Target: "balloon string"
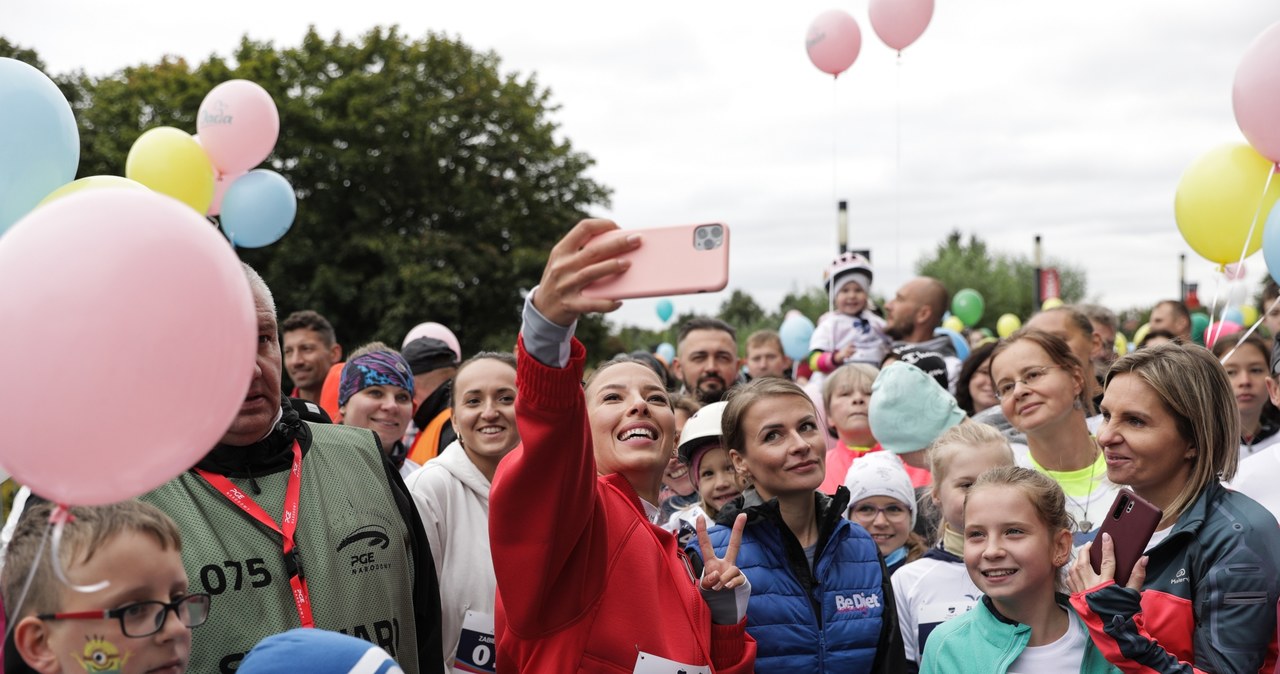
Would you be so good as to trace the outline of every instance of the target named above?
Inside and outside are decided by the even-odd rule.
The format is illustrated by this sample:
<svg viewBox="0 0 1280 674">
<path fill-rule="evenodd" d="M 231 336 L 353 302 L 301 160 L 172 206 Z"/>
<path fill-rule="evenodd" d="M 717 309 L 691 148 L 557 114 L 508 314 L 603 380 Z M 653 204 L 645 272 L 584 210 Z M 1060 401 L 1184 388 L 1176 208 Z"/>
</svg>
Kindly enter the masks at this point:
<svg viewBox="0 0 1280 674">
<path fill-rule="evenodd" d="M 1258 328 L 1268 314 L 1280 304 L 1280 297 L 1277 297 L 1271 304 L 1238 341 L 1236 345 L 1228 352 L 1227 352 L 1220 361 L 1224 366 L 1231 357 L 1240 347 Z"/>
<path fill-rule="evenodd" d="M 901 271 L 901 203 L 902 181 L 901 161 L 902 147 L 902 78 L 901 74 L 902 62 L 901 51 L 898 51 L 895 70 L 896 80 L 896 112 L 895 129 L 896 133 L 895 146 L 896 175 L 895 182 L 895 267 Z"/>
<path fill-rule="evenodd" d="M 66 505 L 58 504 L 50 515 L 50 521 L 53 525 L 53 534 L 51 544 L 51 565 L 56 577 L 63 583 L 76 592 L 85 593 L 97 592 L 110 586 L 110 582 L 105 580 L 87 585 L 78 585 L 70 581 L 65 574 L 60 553 L 60 545 L 65 525 L 74 519 Z"/>
<path fill-rule="evenodd" d="M 838 185 L 838 141 L 839 133 L 838 90 L 838 81 L 837 77 L 833 77 L 832 84 L 832 156 L 833 160 L 832 167 L 832 200 L 837 202 L 839 198 Z M 837 230 L 837 248 L 841 233 Z"/>
<path fill-rule="evenodd" d="M 1277 168 L 1273 165 L 1268 171 L 1266 180 L 1241 253 L 1235 268 L 1235 273 L 1239 273 L 1246 257 L 1264 204 L 1274 175 Z M 1224 302 L 1222 313 L 1216 322 L 1217 329 L 1216 333 L 1220 336 L 1222 323 L 1225 319 L 1226 315 L 1230 308 L 1229 303 Z M 1210 317 L 1214 317 L 1211 312 Z"/>
<path fill-rule="evenodd" d="M 1247 255 L 1252 238 L 1264 204 L 1274 175 L 1276 171 L 1274 164 L 1268 171 L 1266 180 L 1247 236 L 1236 268 L 1239 269 L 1239 265 L 1243 263 Z"/>
<path fill-rule="evenodd" d="M 1217 304 L 1222 278 L 1225 274 L 1221 273 L 1221 268 L 1219 268 L 1220 273 L 1215 276 L 1214 291 L 1209 316 L 1211 322 L 1201 340 L 1207 345 L 1213 342 L 1214 325 L 1212 320 L 1217 311 Z"/>
</svg>

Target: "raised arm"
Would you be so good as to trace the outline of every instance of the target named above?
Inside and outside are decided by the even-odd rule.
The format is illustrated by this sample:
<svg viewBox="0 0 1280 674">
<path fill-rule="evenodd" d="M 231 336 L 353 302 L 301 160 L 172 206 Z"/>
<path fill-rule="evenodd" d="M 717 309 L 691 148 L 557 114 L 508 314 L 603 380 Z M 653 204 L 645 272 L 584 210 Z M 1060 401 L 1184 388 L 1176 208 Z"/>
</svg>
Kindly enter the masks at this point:
<svg viewBox="0 0 1280 674">
<path fill-rule="evenodd" d="M 577 618 L 598 596 L 605 584 L 606 523 L 596 488 L 596 469 L 581 380 L 586 353 L 581 344 L 572 339 L 572 329 L 582 312 L 616 310 L 619 302 L 582 297 L 581 289 L 595 279 L 625 270 L 625 263 L 612 258 L 638 244 L 625 238 L 609 244 L 590 243 L 593 236 L 617 227 L 611 221 L 585 220 L 573 228 L 552 250 L 540 284 L 527 301 L 518 352 L 516 417 L 523 445 L 504 458 L 495 477 L 490 498 L 490 539 L 498 586 L 508 624 L 517 633 L 528 636 L 551 632 Z"/>
</svg>

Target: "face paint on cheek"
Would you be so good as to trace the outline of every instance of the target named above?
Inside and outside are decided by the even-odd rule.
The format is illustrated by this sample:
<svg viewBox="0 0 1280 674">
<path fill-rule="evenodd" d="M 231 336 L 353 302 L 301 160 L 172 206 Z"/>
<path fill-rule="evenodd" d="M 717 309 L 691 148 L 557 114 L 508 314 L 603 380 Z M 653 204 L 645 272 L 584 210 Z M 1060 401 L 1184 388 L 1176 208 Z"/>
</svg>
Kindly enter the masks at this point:
<svg viewBox="0 0 1280 674">
<path fill-rule="evenodd" d="M 86 637 L 87 642 L 82 653 L 72 653 L 73 657 L 78 661 L 87 673 L 94 674 L 120 674 L 132 652 L 128 651 L 123 652 L 114 644 L 101 636 L 93 635 Z"/>
</svg>

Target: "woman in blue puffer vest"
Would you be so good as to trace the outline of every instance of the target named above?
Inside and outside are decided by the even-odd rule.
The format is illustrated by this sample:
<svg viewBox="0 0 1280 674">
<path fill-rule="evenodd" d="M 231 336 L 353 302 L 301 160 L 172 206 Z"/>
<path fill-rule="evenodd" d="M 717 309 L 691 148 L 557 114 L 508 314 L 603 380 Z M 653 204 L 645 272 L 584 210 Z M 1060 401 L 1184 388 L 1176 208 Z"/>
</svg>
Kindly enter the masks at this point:
<svg viewBox="0 0 1280 674">
<path fill-rule="evenodd" d="M 839 672 L 843 674 L 903 671 L 904 655 L 891 586 L 876 544 L 863 528 L 843 518 L 850 494 L 843 486 L 831 497 L 816 491 L 824 476 L 825 441 L 815 408 L 803 389 L 783 379 L 765 378 L 732 390 L 722 418 L 723 438 L 738 471 L 748 477 L 754 486 L 722 509 L 717 521 L 731 523 L 740 511 L 749 515 L 736 562 L 752 584 L 746 631 L 757 641 L 756 672 Z M 718 556 L 724 554 L 731 529 L 723 524 L 710 530 L 710 540 Z M 694 544 L 688 549 L 695 560 L 705 553 Z"/>
</svg>

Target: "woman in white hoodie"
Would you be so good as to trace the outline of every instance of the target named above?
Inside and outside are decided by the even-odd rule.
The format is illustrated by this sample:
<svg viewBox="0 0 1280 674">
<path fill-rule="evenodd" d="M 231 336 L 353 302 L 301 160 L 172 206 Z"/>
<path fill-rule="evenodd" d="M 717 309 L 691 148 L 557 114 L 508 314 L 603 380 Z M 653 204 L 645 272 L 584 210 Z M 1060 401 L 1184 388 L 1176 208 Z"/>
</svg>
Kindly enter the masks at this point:
<svg viewBox="0 0 1280 674">
<path fill-rule="evenodd" d="M 405 480 L 422 517 L 443 591 L 441 598 L 441 621 L 446 671 L 452 671 L 456 655 L 461 662 L 487 668 L 493 667 L 493 615 L 496 598 L 496 583 L 488 534 L 489 493 L 498 462 L 520 443 L 515 417 L 516 379 L 515 359 L 510 353 L 482 352 L 462 363 L 454 376 L 452 394 L 452 422 L 459 439 Z"/>
</svg>

